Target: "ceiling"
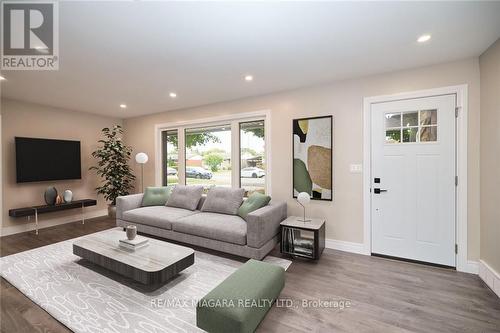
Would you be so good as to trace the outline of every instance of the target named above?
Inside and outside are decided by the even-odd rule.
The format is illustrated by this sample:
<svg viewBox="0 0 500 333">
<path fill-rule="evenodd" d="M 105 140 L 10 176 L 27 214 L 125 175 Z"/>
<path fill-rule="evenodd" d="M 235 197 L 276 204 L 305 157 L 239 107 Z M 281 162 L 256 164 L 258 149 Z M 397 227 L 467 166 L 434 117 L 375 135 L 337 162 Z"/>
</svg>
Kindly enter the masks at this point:
<svg viewBox="0 0 500 333">
<path fill-rule="evenodd" d="M 2 96 L 52 106 L 124 118 L 254 96 L 337 80 L 456 60 L 479 55 L 500 36 L 500 2 L 348 2 L 203 2 L 69 2 L 59 2 L 60 67 L 59 71 L 2 71 Z M 432 34 L 432 40 L 420 45 L 415 39 L 425 33 Z M 255 77 L 251 83 L 244 80 L 246 73 Z M 177 92 L 177 98 L 171 99 L 168 92 Z M 118 106 L 123 103 L 128 105 L 125 110 Z"/>
</svg>

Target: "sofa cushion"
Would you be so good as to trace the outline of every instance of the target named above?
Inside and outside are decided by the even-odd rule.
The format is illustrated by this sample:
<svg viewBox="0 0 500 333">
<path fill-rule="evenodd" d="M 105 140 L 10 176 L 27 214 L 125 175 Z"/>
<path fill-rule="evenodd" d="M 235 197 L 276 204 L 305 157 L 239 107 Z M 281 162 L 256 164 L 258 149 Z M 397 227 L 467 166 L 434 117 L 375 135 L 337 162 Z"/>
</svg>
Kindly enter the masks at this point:
<svg viewBox="0 0 500 333">
<path fill-rule="evenodd" d="M 247 224 L 243 219 L 236 215 L 228 215 L 206 212 L 203 212 L 181 218 L 171 226 L 174 231 L 207 238 L 241 245 L 246 245 L 246 240 Z"/>
<path fill-rule="evenodd" d="M 194 211 L 197 207 L 202 195 L 203 191 L 203 186 L 194 186 L 176 185 L 167 201 L 166 206 L 173 207 L 182 208 Z"/>
<path fill-rule="evenodd" d="M 211 212 L 225 214 L 236 215 L 241 204 L 242 203 L 245 190 L 242 188 L 237 189 L 225 187 L 214 187 L 209 190 L 201 211 L 206 212 Z"/>
<path fill-rule="evenodd" d="M 180 219 L 181 218 L 198 213 L 188 210 L 179 208 L 160 206 L 148 206 L 125 211 L 122 216 L 124 221 L 130 222 L 152 226 L 164 229 L 172 229 L 172 223 Z"/>
<path fill-rule="evenodd" d="M 143 197 L 141 207 L 149 206 L 164 206 L 169 198 L 172 188 L 172 186 L 163 186 L 159 187 L 146 187 Z"/>
<path fill-rule="evenodd" d="M 258 192 L 253 192 L 248 198 L 239 208 L 238 211 L 238 215 L 245 219 L 246 219 L 247 215 L 252 212 L 269 204 L 271 197 L 260 193 Z"/>
</svg>

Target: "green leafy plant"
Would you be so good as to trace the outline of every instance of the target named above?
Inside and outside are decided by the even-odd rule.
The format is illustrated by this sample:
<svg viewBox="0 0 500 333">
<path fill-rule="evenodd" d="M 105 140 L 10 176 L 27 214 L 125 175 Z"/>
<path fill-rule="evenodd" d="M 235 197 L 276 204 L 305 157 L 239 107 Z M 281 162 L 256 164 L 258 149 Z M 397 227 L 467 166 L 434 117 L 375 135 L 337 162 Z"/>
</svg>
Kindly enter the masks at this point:
<svg viewBox="0 0 500 333">
<path fill-rule="evenodd" d="M 191 148 L 198 145 L 198 146 L 202 146 L 210 142 L 216 143 L 220 143 L 220 139 L 218 137 L 211 133 L 198 133 L 196 134 L 192 133 L 190 134 L 186 134 L 185 138 L 186 142 L 185 143 L 187 148 Z M 171 143 L 174 147 L 178 147 L 178 136 L 176 135 L 174 136 L 170 136 L 167 138 L 167 142 Z"/>
<path fill-rule="evenodd" d="M 121 137 L 123 130 L 121 126 L 116 125 L 111 128 L 103 128 L 102 131 L 104 138 L 98 141 L 102 146 L 92 153 L 92 156 L 98 160 L 97 165 L 89 168 L 89 170 L 95 170 L 98 176 L 103 179 L 102 185 L 96 188 L 98 194 L 102 194 L 107 201 L 111 202 L 111 205 L 115 205 L 117 196 L 128 195 L 134 187 L 132 182 L 135 178 L 128 163 L 132 150 L 132 148 L 123 144 Z"/>
<path fill-rule="evenodd" d="M 224 158 L 219 154 L 215 153 L 211 153 L 204 156 L 203 159 L 205 163 L 205 164 L 209 166 L 212 172 L 216 172 L 219 170 L 220 166 L 224 160 Z"/>
</svg>

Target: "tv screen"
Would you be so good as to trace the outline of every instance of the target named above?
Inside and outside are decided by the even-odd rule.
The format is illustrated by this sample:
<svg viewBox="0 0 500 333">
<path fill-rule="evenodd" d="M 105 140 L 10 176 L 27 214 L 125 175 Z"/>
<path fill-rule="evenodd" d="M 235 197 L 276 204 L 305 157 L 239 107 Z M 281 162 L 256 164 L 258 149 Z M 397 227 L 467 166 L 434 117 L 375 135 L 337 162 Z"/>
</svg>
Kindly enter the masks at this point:
<svg viewBox="0 0 500 333">
<path fill-rule="evenodd" d="M 58 140 L 48 139 L 33 138 L 15 137 L 16 161 L 16 175 L 18 183 L 56 180 L 81 179 L 81 166 L 80 145 L 79 141 Z"/>
</svg>

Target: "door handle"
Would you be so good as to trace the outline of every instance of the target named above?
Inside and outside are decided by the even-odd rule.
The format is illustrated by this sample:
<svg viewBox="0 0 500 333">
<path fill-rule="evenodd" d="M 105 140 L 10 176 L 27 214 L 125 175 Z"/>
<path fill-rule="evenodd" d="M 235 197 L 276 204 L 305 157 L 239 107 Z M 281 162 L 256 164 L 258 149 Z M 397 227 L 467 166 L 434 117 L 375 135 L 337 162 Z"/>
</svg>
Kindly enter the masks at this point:
<svg viewBox="0 0 500 333">
<path fill-rule="evenodd" d="M 386 192 L 389 190 L 377 188 L 374 188 L 374 193 L 376 194 L 380 194 L 382 192 Z"/>
</svg>

